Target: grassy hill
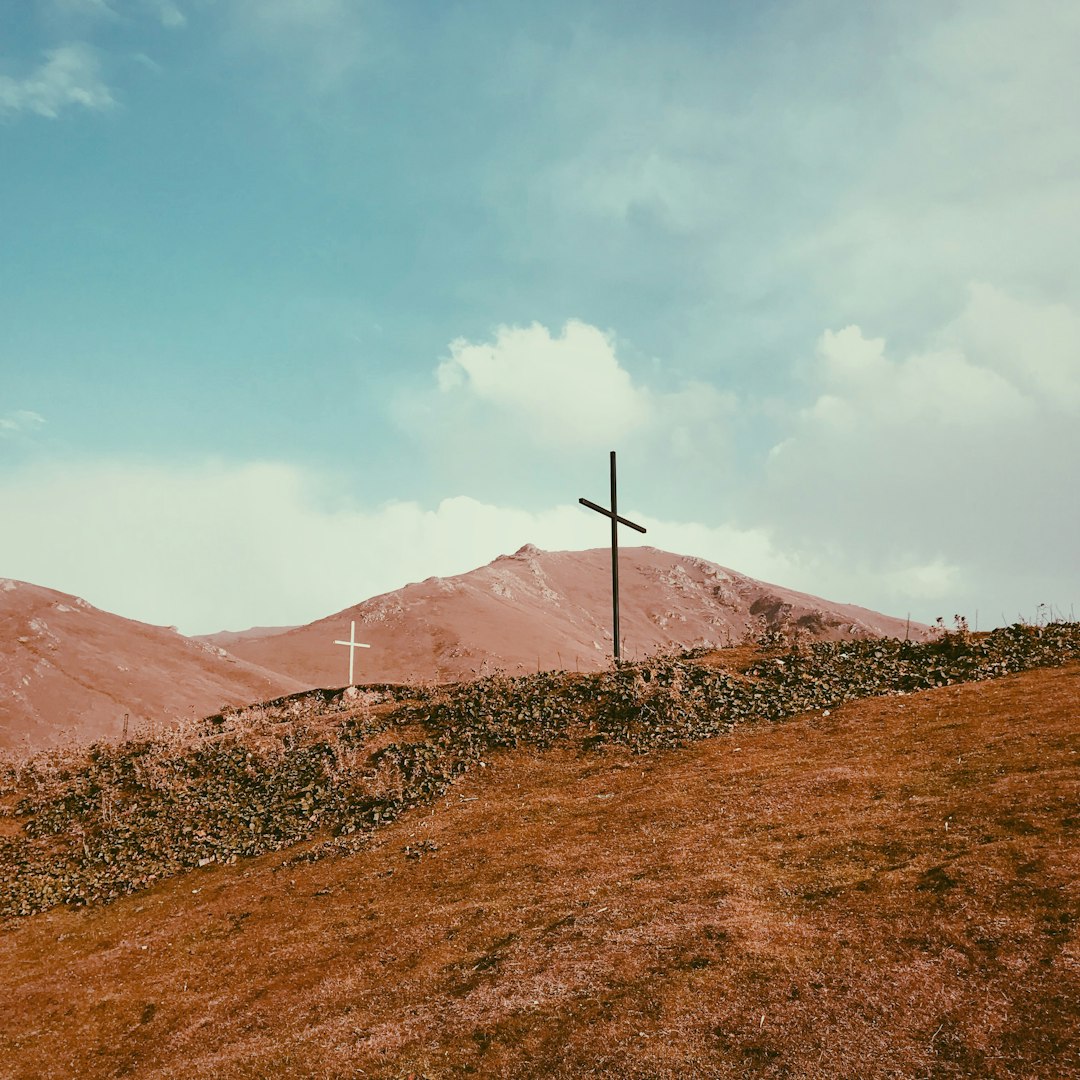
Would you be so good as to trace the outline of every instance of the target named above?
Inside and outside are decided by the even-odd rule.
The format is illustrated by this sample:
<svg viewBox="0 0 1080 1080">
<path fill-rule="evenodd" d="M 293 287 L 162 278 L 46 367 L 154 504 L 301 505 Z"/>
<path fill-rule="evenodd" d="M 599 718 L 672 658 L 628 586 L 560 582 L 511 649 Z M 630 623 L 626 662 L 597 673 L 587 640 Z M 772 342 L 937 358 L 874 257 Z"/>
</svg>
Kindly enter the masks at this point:
<svg viewBox="0 0 1080 1080">
<path fill-rule="evenodd" d="M 17 763 L 7 769 L 0 799 L 0 899 L 8 916 L 0 933 L 0 1058 L 15 1076 L 796 1076 L 1080 1076 L 1078 773 L 1079 628 L 1061 624 L 915 645 L 885 641 L 669 658 L 591 676 L 546 675 L 433 689 L 375 688 L 359 699 L 323 691 L 217 717 L 173 739 Z"/>
</svg>

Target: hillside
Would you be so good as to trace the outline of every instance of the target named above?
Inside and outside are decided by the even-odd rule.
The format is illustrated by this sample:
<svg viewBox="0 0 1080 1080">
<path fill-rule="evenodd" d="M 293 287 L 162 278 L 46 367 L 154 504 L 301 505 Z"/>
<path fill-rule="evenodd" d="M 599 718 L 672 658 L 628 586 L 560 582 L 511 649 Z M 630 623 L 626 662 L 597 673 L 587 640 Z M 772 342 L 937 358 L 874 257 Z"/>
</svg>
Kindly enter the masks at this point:
<svg viewBox="0 0 1080 1080">
<path fill-rule="evenodd" d="M 65 839 L 76 831 L 94 856 L 81 880 L 117 861 L 129 875 L 165 844 L 185 845 L 194 865 L 218 844 L 223 865 L 197 867 L 90 910 L 59 908 L 4 923 L 0 938 L 0 1056 L 13 1078 L 349 1076 L 618 1077 L 1030 1077 L 1064 1080 L 1080 1076 L 1080 851 L 1076 805 L 1080 637 L 1076 627 L 1000 631 L 981 640 L 820 646 L 801 655 L 732 650 L 584 677 L 542 675 L 429 692 L 387 688 L 361 696 L 307 695 L 209 721 L 200 740 L 97 751 L 92 760 L 23 767 L 0 786 L 3 889 L 49 865 L 61 872 Z M 244 775 L 262 791 L 266 854 L 231 863 L 232 810 L 253 805 Z M 173 837 L 128 784 L 141 772 L 144 789 L 204 810 Z M 352 802 L 333 798 L 333 786 L 352 786 Z"/>
<path fill-rule="evenodd" d="M 347 650 L 332 643 L 349 635 L 350 621 L 357 622 L 357 639 L 373 646 L 357 653 L 358 682 L 412 682 L 466 678 L 501 670 L 512 675 L 541 669 L 596 670 L 608 663 L 612 653 L 609 549 L 547 553 L 528 544 L 515 553 L 457 577 L 429 579 L 374 598 L 307 625 L 280 633 L 211 635 L 206 639 L 255 664 L 286 673 L 309 686 L 341 686 L 348 678 Z M 839 604 L 762 582 L 698 558 L 676 555 L 649 547 L 631 547 L 620 552 L 621 631 L 625 658 L 643 657 L 662 649 L 730 645 L 768 629 L 799 630 L 807 639 L 832 640 L 849 637 L 920 635 L 927 628 L 846 604 Z"/>
<path fill-rule="evenodd" d="M 122 736 L 126 714 L 131 735 L 149 721 L 163 726 L 177 719 L 199 718 L 228 704 L 241 704 L 300 689 L 296 681 L 225 654 L 221 649 L 185 638 L 173 630 L 131 620 L 97 609 L 79 598 L 28 583 L 4 579 L 0 583 L 0 748 L 39 747 L 75 738 L 81 741 Z"/>
</svg>

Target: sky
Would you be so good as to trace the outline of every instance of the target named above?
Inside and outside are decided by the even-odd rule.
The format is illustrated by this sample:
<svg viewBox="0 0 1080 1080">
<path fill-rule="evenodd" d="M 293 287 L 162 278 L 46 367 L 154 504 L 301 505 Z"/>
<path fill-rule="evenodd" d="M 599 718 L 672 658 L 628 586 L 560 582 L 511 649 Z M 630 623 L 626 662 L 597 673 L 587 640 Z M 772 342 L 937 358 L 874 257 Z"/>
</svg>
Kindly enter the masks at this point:
<svg viewBox="0 0 1080 1080">
<path fill-rule="evenodd" d="M 463 572 L 530 542 L 551 551 L 606 545 L 607 523 L 576 500 L 607 501 L 608 450 L 619 451 L 619 510 L 649 529 L 622 539 L 708 559 L 768 581 L 922 621 L 962 614 L 981 628 L 1080 608 L 1080 125 L 1080 6 L 1069 0 L 883 0 L 871 5 L 829 0 L 572 0 L 6 0 L 0 7 L 0 574 L 80 595 L 99 607 L 190 633 L 306 622 L 414 580 Z"/>
</svg>

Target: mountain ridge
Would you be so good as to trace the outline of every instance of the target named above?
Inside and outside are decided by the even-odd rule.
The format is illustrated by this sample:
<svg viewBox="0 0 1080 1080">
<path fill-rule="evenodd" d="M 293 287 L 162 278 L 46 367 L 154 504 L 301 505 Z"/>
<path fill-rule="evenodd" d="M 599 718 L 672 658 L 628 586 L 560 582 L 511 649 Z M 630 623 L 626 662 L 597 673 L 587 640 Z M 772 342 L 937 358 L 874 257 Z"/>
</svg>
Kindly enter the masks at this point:
<svg viewBox="0 0 1080 1080">
<path fill-rule="evenodd" d="M 348 654 L 340 645 L 355 621 L 358 641 L 373 646 L 357 655 L 354 682 L 453 682 L 499 671 L 514 675 L 542 669 L 597 670 L 609 664 L 612 651 L 609 548 L 548 552 L 527 544 L 466 573 L 414 582 L 297 627 L 259 627 L 188 638 L 169 628 L 154 626 L 97 609 L 82 599 L 42 586 L 11 580 L 0 581 L 0 748 L 35 748 L 69 740 L 117 739 L 147 724 L 162 725 L 313 688 L 344 686 L 349 673 Z M 752 578 L 699 557 L 673 554 L 653 547 L 632 547 L 620 551 L 622 652 L 628 660 L 668 649 L 725 646 L 775 630 L 819 640 L 884 636 L 920 636 L 927 628 L 849 604 L 839 604 Z"/>
<path fill-rule="evenodd" d="M 358 656 L 358 681 L 397 682 L 467 678 L 497 669 L 513 674 L 545 669 L 595 670 L 607 664 L 612 654 L 610 548 L 549 552 L 529 544 L 462 575 L 428 578 L 379 595 L 302 626 L 278 633 L 230 634 L 228 647 L 233 654 L 315 686 L 340 685 L 347 676 L 347 655 L 332 643 L 348 635 L 350 622 L 356 622 L 358 640 L 373 646 Z M 704 559 L 641 546 L 620 551 L 620 597 L 623 656 L 629 659 L 662 649 L 729 646 L 768 630 L 794 632 L 819 640 L 874 636 L 922 636 L 927 627 L 850 604 L 837 603 L 753 578 Z M 218 643 L 222 635 L 206 635 L 201 640 Z"/>
<path fill-rule="evenodd" d="M 186 637 L 171 628 L 151 625 L 98 609 L 79 597 L 14 579 L 1 579 L 0 584 L 0 748 L 38 748 L 70 740 L 114 739 L 137 731 L 142 724 L 165 725 L 176 720 L 198 718 L 226 704 L 237 705 L 302 689 L 293 679 L 234 657 L 218 647 Z"/>
</svg>

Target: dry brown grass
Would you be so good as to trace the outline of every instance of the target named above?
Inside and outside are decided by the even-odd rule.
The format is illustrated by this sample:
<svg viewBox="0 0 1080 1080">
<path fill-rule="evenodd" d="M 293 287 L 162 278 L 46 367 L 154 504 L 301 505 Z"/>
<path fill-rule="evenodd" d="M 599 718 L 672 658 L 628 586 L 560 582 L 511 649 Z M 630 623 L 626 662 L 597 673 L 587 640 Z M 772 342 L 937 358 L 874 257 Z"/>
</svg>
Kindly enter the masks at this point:
<svg viewBox="0 0 1080 1080">
<path fill-rule="evenodd" d="M 68 1077 L 591 1077 L 1080 1077 L 1080 867 L 1078 794 L 1080 665 L 993 681 L 862 702 L 780 724 L 738 727 L 733 735 L 662 753 L 521 751 L 499 756 L 429 808 L 409 812 L 356 855 L 295 864 L 287 852 L 191 872 L 105 907 L 55 911 L 7 923 L 0 934 L 0 1074 L 21 1080 Z"/>
</svg>

